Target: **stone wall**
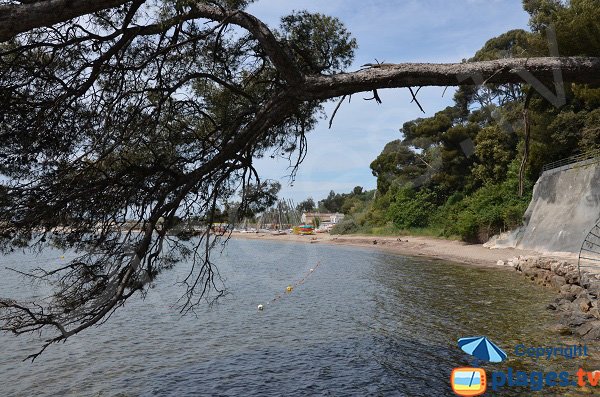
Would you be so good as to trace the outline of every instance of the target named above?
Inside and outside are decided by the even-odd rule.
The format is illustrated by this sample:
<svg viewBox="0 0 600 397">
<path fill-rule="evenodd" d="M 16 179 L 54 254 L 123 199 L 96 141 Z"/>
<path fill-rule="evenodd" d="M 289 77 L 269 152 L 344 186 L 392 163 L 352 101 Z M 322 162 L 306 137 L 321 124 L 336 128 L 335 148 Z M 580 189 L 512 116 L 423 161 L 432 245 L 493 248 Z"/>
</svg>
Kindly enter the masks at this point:
<svg viewBox="0 0 600 397">
<path fill-rule="evenodd" d="M 560 322 L 565 333 L 572 333 L 586 340 L 600 340 L 600 278 L 600 274 L 595 274 L 582 270 L 580 275 L 576 265 L 558 259 L 539 257 L 518 257 L 505 262 L 499 261 L 498 265 L 511 266 L 536 283 L 553 289 L 559 294 L 553 303 L 549 304 L 547 308 L 558 313 Z"/>
</svg>

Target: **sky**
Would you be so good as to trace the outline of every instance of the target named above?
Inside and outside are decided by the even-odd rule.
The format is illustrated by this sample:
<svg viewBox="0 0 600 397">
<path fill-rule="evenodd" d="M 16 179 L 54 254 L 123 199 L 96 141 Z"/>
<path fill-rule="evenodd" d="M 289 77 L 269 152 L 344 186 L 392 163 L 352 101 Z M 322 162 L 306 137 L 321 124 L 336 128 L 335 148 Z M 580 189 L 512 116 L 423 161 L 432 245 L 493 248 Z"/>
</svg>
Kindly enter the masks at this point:
<svg viewBox="0 0 600 397">
<path fill-rule="evenodd" d="M 347 71 L 359 70 L 360 65 L 376 61 L 390 63 L 413 62 L 457 62 L 469 58 L 491 38 L 512 29 L 527 29 L 528 15 L 522 8 L 522 0 L 271 0 L 257 0 L 247 10 L 274 28 L 278 26 L 280 18 L 296 10 L 306 10 L 338 17 L 358 41 L 359 47 L 355 53 L 355 62 Z M 450 88 L 443 94 L 444 88 L 432 87 L 420 89 L 418 97 L 426 112 L 424 115 L 412 101 L 407 89 L 379 90 L 382 105 L 361 99 L 369 97 L 369 93 L 353 95 L 351 103 L 345 102 L 337 113 L 332 129 L 328 129 L 328 118 L 334 110 L 336 102 L 327 103 L 325 107 L 327 119 L 323 119 L 313 131 L 308 134 L 308 153 L 293 184 L 287 176 L 290 172 L 288 160 L 267 158 L 257 160 L 255 164 L 262 178 L 279 180 L 283 186 L 279 196 L 299 202 L 309 197 L 319 200 L 327 196 L 330 190 L 340 193 L 348 192 L 357 185 L 372 190 L 376 185 L 376 179 L 372 174 L 369 166 L 388 142 L 401 138 L 400 128 L 404 122 L 420 117 L 428 117 L 452 104 L 454 89 Z"/>
</svg>

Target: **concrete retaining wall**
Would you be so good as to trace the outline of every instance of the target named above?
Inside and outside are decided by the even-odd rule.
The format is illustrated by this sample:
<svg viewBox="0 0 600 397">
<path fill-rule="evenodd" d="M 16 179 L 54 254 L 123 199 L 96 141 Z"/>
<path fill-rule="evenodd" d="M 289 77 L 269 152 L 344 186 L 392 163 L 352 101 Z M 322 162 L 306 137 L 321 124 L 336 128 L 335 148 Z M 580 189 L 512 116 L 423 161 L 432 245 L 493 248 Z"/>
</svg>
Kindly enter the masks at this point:
<svg viewBox="0 0 600 397">
<path fill-rule="evenodd" d="M 492 240 L 486 245 L 497 248 L 510 247 L 532 250 L 545 253 L 558 252 L 578 254 L 583 241 L 600 217 L 600 163 L 587 161 L 580 164 L 571 165 L 568 169 L 561 169 L 546 171 L 541 175 L 534 188 L 532 200 L 525 214 L 524 226 L 518 230 Z"/>
</svg>

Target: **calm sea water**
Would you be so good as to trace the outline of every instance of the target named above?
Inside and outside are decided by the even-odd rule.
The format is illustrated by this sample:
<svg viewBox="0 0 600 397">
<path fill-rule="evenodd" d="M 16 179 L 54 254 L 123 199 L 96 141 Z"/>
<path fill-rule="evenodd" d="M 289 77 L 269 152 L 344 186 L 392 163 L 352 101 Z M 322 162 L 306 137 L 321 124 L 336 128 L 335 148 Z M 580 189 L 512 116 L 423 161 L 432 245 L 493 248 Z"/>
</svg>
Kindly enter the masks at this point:
<svg viewBox="0 0 600 397">
<path fill-rule="evenodd" d="M 453 396 L 448 380 L 452 368 L 470 364 L 470 358 L 457 348 L 456 342 L 459 337 L 485 335 L 509 352 L 510 362 L 487 367 L 491 370 L 512 367 L 531 370 L 577 369 L 581 361 L 552 360 L 541 362 L 517 359 L 511 353 L 517 343 L 538 346 L 569 343 L 547 329 L 556 321 L 544 308 L 554 297 L 548 290 L 535 286 L 517 274 L 497 269 L 481 269 L 444 262 L 408 258 L 355 248 L 278 242 L 233 240 L 215 258 L 230 293 L 213 306 L 202 306 L 195 316 L 181 317 L 173 307 L 182 292 L 175 284 L 185 276 L 185 264 L 163 275 L 160 283 L 143 299 L 135 297 L 107 323 L 50 348 L 34 364 L 20 361 L 41 345 L 38 339 L 0 334 L 0 395 L 5 396 L 188 396 L 211 395 L 238 396 L 369 396 Z M 41 262 L 51 267 L 65 262 L 60 252 L 49 252 L 39 257 L 23 254 L 0 257 L 0 296 L 43 293 L 37 288 L 4 267 L 28 269 Z M 297 282 L 318 263 L 315 272 L 290 294 L 283 294 L 287 285 Z M 495 395 L 531 395 L 527 390 L 516 388 Z M 258 303 L 266 306 L 263 312 L 256 311 Z M 266 305 L 280 294 L 283 298 Z"/>
</svg>

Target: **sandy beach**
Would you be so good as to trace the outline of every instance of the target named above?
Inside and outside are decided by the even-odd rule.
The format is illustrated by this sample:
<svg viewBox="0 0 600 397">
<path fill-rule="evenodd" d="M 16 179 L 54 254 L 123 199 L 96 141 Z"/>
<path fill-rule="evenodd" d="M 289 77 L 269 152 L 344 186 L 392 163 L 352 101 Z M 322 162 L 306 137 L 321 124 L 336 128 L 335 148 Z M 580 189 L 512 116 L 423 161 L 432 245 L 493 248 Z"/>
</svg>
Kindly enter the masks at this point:
<svg viewBox="0 0 600 397">
<path fill-rule="evenodd" d="M 301 243 L 346 245 L 377 249 L 401 255 L 417 257 L 424 257 L 480 266 L 496 266 L 499 260 L 506 261 L 512 258 L 522 256 L 550 256 L 535 251 L 523 250 L 511 248 L 497 249 L 487 248 L 480 244 L 468 244 L 463 242 L 429 237 L 401 236 L 387 237 L 383 236 L 337 235 L 322 234 L 299 236 L 301 235 L 274 235 L 267 233 L 242 233 L 236 232 L 232 234 L 232 238 L 290 241 Z M 559 257 L 563 260 L 573 260 L 573 258 L 565 257 Z"/>
</svg>

